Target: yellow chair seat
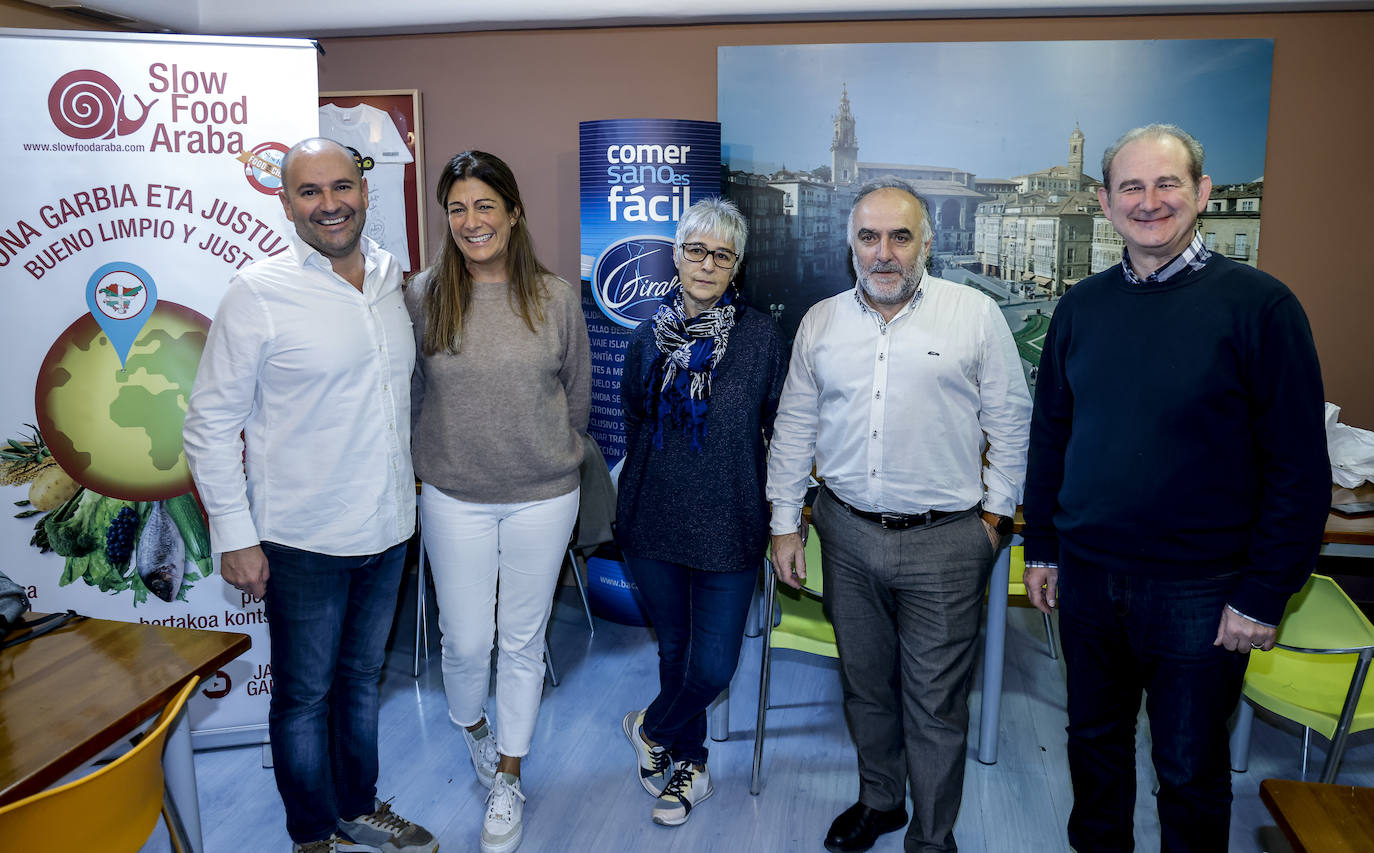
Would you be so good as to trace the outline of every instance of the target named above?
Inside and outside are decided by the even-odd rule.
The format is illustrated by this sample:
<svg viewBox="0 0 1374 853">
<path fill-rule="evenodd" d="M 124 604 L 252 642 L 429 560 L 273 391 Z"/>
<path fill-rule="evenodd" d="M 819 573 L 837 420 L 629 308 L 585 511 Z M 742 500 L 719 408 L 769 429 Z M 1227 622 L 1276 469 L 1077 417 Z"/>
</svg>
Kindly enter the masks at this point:
<svg viewBox="0 0 1374 853">
<path fill-rule="evenodd" d="M 1329 739 L 1333 737 L 1359 655 L 1355 654 L 1311 654 L 1276 647 L 1273 651 L 1252 653 L 1243 688 L 1244 695 L 1255 703 L 1318 732 Z M 1327 576 L 1313 575 L 1305 587 L 1291 600 L 1278 632 L 1277 641 L 1286 646 L 1317 650 L 1353 648 L 1374 645 L 1374 628 L 1339 586 Z M 1366 681 L 1349 728 L 1352 733 L 1374 728 L 1374 682 Z"/>
<path fill-rule="evenodd" d="M 834 630 L 824 613 L 822 602 L 817 598 L 823 591 L 823 574 L 819 538 L 813 528 L 805 547 L 807 579 L 805 588 L 815 595 L 776 584 L 776 594 L 781 617 L 769 636 L 770 645 L 774 648 L 785 648 L 833 658 L 837 657 Z"/>
<path fill-rule="evenodd" d="M 1366 677 L 1374 652 L 1374 626 L 1331 578 L 1315 573 L 1289 602 L 1277 632 L 1276 642 L 1282 646 L 1268 652 L 1252 651 L 1242 690 L 1245 700 L 1320 733 L 1331 741 L 1320 781 L 1334 783 L 1349 733 L 1374 728 L 1374 688 Z M 1248 760 L 1248 742 L 1253 709 L 1243 700 L 1231 743 L 1233 769 L 1244 770 Z M 1360 679 L 1366 679 L 1354 702 L 1347 702 Z M 1306 768 L 1307 750 L 1305 737 L 1303 755 L 1304 773 Z"/>
<path fill-rule="evenodd" d="M 164 809 L 163 747 L 172 723 L 199 681 L 193 677 L 183 686 L 133 748 L 110 763 L 75 781 L 34 794 L 0 809 L 0 843 L 5 850 L 22 851 L 56 850 L 113 853 L 137 853 L 146 842 Z M 168 816 L 169 830 L 176 840 L 182 829 Z"/>
</svg>

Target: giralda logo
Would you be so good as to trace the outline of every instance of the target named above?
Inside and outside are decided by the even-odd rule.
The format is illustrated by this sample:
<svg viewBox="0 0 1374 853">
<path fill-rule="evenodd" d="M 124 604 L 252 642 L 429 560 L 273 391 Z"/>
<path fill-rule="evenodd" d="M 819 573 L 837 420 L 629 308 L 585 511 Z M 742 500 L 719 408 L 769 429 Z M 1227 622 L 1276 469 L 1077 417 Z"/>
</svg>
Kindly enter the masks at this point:
<svg viewBox="0 0 1374 853">
<path fill-rule="evenodd" d="M 677 271 L 672 258 L 673 241 L 660 236 L 646 235 L 623 239 L 609 246 L 600 256 L 593 267 L 591 284 L 595 300 L 605 315 L 621 326 L 633 328 L 652 316 L 664 297 L 678 282 Z"/>
</svg>

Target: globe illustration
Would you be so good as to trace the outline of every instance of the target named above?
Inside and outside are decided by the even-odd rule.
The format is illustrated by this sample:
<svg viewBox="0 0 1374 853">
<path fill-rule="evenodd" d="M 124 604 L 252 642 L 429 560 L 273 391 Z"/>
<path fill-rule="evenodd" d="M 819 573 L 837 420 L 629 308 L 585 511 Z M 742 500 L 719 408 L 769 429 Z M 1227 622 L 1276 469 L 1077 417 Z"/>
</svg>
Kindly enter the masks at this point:
<svg viewBox="0 0 1374 853">
<path fill-rule="evenodd" d="M 60 334 L 45 357 L 37 377 L 35 402 L 39 428 L 55 460 L 75 481 L 99 494 L 127 500 L 164 500 L 191 491 L 192 481 L 182 448 L 181 433 L 190 392 L 209 329 L 209 318 L 185 306 L 159 300 L 129 350 L 123 367 L 115 349 L 92 315 L 84 315 Z"/>
</svg>

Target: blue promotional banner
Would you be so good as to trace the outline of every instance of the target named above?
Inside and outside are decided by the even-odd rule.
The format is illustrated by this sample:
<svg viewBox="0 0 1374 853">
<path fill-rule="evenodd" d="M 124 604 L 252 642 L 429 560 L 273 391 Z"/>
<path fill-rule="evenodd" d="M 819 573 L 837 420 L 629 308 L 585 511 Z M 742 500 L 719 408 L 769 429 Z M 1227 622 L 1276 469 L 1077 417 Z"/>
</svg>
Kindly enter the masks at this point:
<svg viewBox="0 0 1374 853">
<path fill-rule="evenodd" d="M 661 119 L 583 121 L 580 125 L 581 267 L 583 303 L 591 344 L 592 374 L 592 403 L 589 431 L 613 466 L 626 452 L 619 383 L 630 331 L 653 315 L 664 296 L 678 283 L 672 256 L 673 240 L 680 215 L 696 200 L 721 194 L 720 124 L 713 122 Z"/>
</svg>

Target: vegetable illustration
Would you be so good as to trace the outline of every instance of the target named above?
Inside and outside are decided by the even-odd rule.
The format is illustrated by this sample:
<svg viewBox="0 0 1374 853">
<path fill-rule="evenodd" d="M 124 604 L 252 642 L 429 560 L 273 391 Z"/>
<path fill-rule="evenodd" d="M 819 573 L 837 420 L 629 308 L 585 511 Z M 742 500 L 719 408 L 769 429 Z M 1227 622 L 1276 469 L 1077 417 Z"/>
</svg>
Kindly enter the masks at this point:
<svg viewBox="0 0 1374 853">
<path fill-rule="evenodd" d="M 35 510 L 48 511 L 60 506 L 74 495 L 81 487 L 55 462 L 42 468 L 35 476 L 29 490 L 29 500 Z"/>
<path fill-rule="evenodd" d="M 135 536 L 140 520 L 138 513 L 130 507 L 123 507 L 107 529 L 105 537 L 105 553 L 108 560 L 114 566 L 123 566 L 128 563 L 135 541 Z"/>
<path fill-rule="evenodd" d="M 9 439 L 0 447 L 0 485 L 20 485 L 31 482 L 42 469 L 56 465 L 36 426 L 29 424 L 24 424 L 31 432 L 23 440 Z"/>
<path fill-rule="evenodd" d="M 154 504 L 148 516 L 137 545 L 137 563 L 139 576 L 148 590 L 166 602 L 171 602 L 176 598 L 182 584 L 185 569 L 186 549 L 181 535 L 164 502 L 160 501 Z"/>
</svg>

